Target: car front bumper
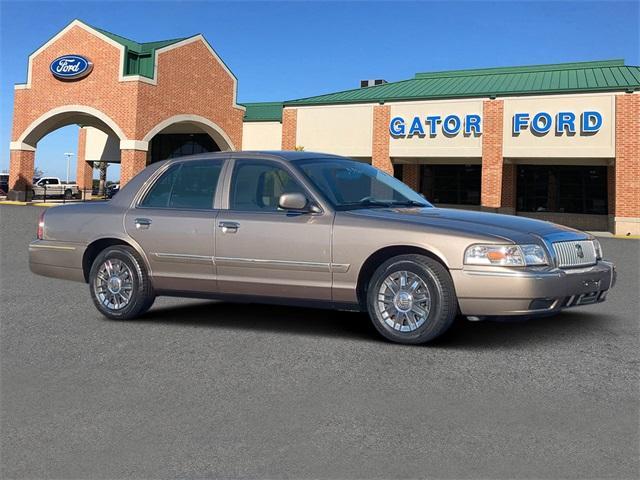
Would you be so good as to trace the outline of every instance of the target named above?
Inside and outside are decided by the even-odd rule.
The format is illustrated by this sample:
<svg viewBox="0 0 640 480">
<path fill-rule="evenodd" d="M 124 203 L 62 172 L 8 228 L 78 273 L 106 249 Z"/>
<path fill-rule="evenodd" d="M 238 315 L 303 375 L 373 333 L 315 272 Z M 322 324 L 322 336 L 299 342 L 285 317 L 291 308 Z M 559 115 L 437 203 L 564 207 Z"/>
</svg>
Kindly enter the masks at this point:
<svg viewBox="0 0 640 480">
<path fill-rule="evenodd" d="M 493 316 L 542 315 L 552 313 L 570 307 L 601 302 L 605 300 L 609 289 L 615 284 L 616 274 L 614 264 L 604 261 L 599 261 L 596 265 L 584 268 L 567 269 L 525 270 L 480 268 L 467 267 L 451 272 L 454 282 L 462 315 L 471 316 Z"/>
</svg>

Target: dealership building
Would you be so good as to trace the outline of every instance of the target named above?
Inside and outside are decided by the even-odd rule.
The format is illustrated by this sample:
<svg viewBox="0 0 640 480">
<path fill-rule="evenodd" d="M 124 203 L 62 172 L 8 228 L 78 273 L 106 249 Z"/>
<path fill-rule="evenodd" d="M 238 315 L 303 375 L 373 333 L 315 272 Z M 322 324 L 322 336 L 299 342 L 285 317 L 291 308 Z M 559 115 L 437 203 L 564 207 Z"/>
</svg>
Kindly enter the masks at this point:
<svg viewBox="0 0 640 480">
<path fill-rule="evenodd" d="M 438 206 L 496 211 L 544 219 L 588 230 L 609 230 L 619 235 L 640 234 L 640 69 L 621 60 L 418 73 L 412 78 L 396 82 L 364 81 L 359 88 L 289 101 L 237 104 L 237 79 L 202 35 L 141 44 L 75 20 L 28 57 L 27 83 L 16 85 L 10 163 L 10 198 L 23 199 L 32 180 L 37 142 L 50 132 L 68 124 L 81 125 L 78 142 L 77 182 L 82 190 L 91 188 L 94 161 L 120 162 L 122 185 L 150 163 L 179 155 L 211 151 L 303 149 L 349 156 L 395 175 Z"/>
</svg>

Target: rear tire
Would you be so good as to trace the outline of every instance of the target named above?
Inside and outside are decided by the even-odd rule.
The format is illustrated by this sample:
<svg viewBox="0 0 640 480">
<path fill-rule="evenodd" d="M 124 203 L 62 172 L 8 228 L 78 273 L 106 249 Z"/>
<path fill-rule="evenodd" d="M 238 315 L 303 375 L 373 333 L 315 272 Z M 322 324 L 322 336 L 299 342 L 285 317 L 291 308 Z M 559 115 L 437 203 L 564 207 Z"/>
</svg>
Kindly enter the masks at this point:
<svg viewBox="0 0 640 480">
<path fill-rule="evenodd" d="M 68 189 L 64 191 L 64 199 L 69 200 L 73 198 L 73 194 L 71 190 L 69 189 Z"/>
<path fill-rule="evenodd" d="M 367 308 L 373 324 L 381 335 L 394 342 L 406 344 L 420 344 L 428 342 L 444 334 L 451 326 L 457 314 L 458 308 L 454 285 L 450 274 L 442 264 L 432 258 L 420 255 L 399 255 L 388 260 L 377 268 L 370 280 L 367 291 Z"/>
<path fill-rule="evenodd" d="M 98 254 L 93 263 L 89 276 L 90 293 L 95 306 L 105 317 L 116 320 L 127 320 L 135 318 L 147 311 L 152 305 L 155 299 L 155 295 L 143 261 L 134 249 L 128 246 L 118 245 L 107 248 Z"/>
</svg>

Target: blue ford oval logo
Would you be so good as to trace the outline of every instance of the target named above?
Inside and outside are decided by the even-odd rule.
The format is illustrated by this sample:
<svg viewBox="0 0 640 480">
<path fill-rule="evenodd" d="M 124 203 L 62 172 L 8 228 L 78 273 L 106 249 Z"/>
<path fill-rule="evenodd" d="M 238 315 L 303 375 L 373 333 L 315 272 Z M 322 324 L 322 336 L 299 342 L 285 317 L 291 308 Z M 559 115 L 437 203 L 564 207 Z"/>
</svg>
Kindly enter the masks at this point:
<svg viewBox="0 0 640 480">
<path fill-rule="evenodd" d="M 87 75 L 91 72 L 93 65 L 91 61 L 84 57 L 79 55 L 67 55 L 57 58 L 50 63 L 50 72 L 57 78 L 65 80 L 79 79 Z"/>
</svg>

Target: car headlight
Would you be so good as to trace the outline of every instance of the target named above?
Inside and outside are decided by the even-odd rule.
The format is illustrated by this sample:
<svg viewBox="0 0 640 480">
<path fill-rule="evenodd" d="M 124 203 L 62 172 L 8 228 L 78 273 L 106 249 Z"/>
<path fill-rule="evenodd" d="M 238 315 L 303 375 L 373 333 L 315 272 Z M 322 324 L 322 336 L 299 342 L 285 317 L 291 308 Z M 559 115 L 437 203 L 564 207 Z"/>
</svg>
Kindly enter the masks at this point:
<svg viewBox="0 0 640 480">
<path fill-rule="evenodd" d="M 600 243 L 597 239 L 592 240 L 595 251 L 597 261 L 598 260 L 602 260 L 603 258 L 603 252 L 602 247 Z"/>
<path fill-rule="evenodd" d="M 534 244 L 529 244 L 525 245 L 472 245 L 466 249 L 464 257 L 464 263 L 470 265 L 522 266 L 547 265 L 548 261 L 545 251 L 541 246 Z"/>
</svg>

